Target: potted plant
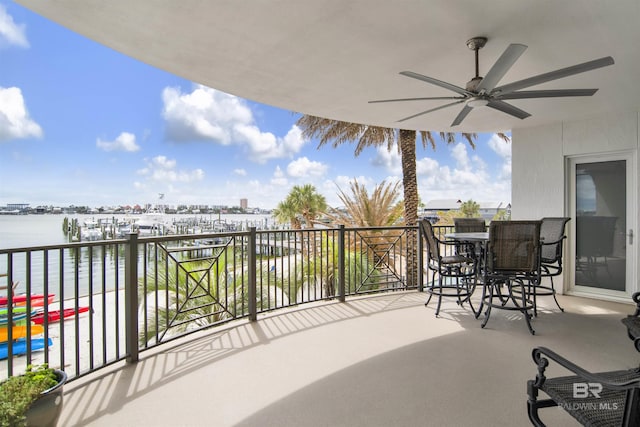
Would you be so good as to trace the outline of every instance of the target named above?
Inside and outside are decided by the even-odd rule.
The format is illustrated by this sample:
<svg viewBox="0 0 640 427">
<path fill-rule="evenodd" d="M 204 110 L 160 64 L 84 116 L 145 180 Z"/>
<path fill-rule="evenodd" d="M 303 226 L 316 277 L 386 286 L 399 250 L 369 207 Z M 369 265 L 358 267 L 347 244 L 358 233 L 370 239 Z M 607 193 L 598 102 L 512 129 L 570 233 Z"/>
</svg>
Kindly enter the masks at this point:
<svg viewBox="0 0 640 427">
<path fill-rule="evenodd" d="M 67 375 L 61 370 L 50 368 L 46 363 L 35 368 L 30 365 L 24 374 L 11 377 L 0 384 L 0 426 L 55 426 L 60 415 L 63 397 L 62 393 L 63 387 L 67 380 Z"/>
</svg>

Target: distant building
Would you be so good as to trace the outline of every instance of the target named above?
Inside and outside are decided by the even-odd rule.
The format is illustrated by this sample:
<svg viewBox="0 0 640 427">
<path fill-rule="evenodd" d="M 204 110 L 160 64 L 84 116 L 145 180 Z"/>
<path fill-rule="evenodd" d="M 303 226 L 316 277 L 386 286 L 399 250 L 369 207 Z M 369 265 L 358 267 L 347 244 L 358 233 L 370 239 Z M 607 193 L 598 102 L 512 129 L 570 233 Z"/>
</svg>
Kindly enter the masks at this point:
<svg viewBox="0 0 640 427">
<path fill-rule="evenodd" d="M 433 222 L 437 221 L 439 211 L 444 212 L 448 211 L 459 210 L 463 201 L 454 199 L 439 199 L 429 201 L 418 215 L 422 218 L 432 220 Z M 510 203 L 506 202 L 476 202 L 480 205 L 479 214 L 486 220 L 490 222 L 498 212 L 506 210 L 510 211 L 511 207 Z"/>
<path fill-rule="evenodd" d="M 3 214 L 26 214 L 30 210 L 29 206 L 31 205 L 27 204 L 7 204 L 4 208 L 0 207 L 0 213 Z"/>
<path fill-rule="evenodd" d="M 248 199 L 244 198 L 241 198 L 240 201 L 240 206 L 241 208 L 246 210 L 248 207 Z"/>
</svg>

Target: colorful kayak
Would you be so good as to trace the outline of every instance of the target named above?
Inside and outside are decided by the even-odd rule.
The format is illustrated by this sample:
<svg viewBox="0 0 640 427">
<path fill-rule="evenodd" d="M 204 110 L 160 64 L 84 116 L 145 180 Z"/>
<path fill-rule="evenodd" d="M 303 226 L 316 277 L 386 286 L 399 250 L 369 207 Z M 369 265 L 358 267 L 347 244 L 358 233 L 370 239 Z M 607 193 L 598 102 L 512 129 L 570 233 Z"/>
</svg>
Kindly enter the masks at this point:
<svg viewBox="0 0 640 427">
<path fill-rule="evenodd" d="M 31 306 L 34 307 L 42 307 L 49 304 L 53 303 L 55 299 L 55 294 L 50 294 L 45 299 L 44 295 L 36 295 L 32 296 L 31 301 Z M 22 302 L 15 303 L 15 305 L 20 306 L 26 306 L 28 302 L 24 301 L 20 301 Z"/>
<path fill-rule="evenodd" d="M 20 313 L 15 313 L 14 311 L 12 318 L 12 324 L 14 325 L 18 323 L 21 323 L 26 321 L 27 314 L 26 312 Z M 7 325 L 9 322 L 8 316 L 5 313 L 4 315 L 0 315 L 0 325 Z"/>
<path fill-rule="evenodd" d="M 19 355 L 26 354 L 27 350 L 27 339 L 19 339 L 11 342 L 11 347 L 13 356 Z M 35 351 L 42 350 L 49 346 L 54 345 L 52 340 L 50 337 L 46 342 L 44 338 L 36 338 L 31 340 L 31 351 Z M 8 358 L 8 349 L 9 342 L 5 342 L 0 344 L 0 360 Z"/>
<path fill-rule="evenodd" d="M 12 313 L 14 317 L 17 314 L 26 314 L 28 308 L 24 307 L 12 307 Z M 8 307 L 0 307 L 0 317 L 7 317 L 8 315 Z"/>
<path fill-rule="evenodd" d="M 77 313 L 80 314 L 89 311 L 89 307 L 83 306 L 85 307 L 80 307 L 76 310 L 75 308 L 69 308 L 65 309 L 61 312 L 60 310 L 52 310 L 47 312 L 48 323 L 60 321 L 61 318 L 68 318 L 73 316 Z M 31 316 L 32 321 L 37 324 L 45 324 L 45 312 L 39 312 Z"/>
<path fill-rule="evenodd" d="M 47 297 L 43 294 L 36 294 L 29 296 L 26 294 L 22 294 L 18 295 L 13 295 L 12 302 L 15 305 L 26 305 L 27 300 L 31 300 L 31 306 L 43 306 L 46 302 L 47 304 L 52 303 L 55 297 L 55 294 L 49 294 Z M 8 303 L 8 296 L 0 296 L 0 306 L 6 306 Z"/>
<path fill-rule="evenodd" d="M 14 323 L 23 319 L 27 318 L 27 311 L 26 307 L 13 307 L 12 312 L 12 322 Z M 8 322 L 8 307 L 0 307 L 0 325 L 6 325 Z"/>
<path fill-rule="evenodd" d="M 12 340 L 15 340 L 26 337 L 28 328 L 24 325 L 20 326 L 14 326 L 11 328 L 12 332 Z M 32 336 L 38 335 L 44 333 L 44 327 L 41 325 L 31 325 L 29 329 Z M 8 339 L 8 327 L 4 326 L 5 327 L 0 327 L 0 342 L 6 342 Z"/>
</svg>

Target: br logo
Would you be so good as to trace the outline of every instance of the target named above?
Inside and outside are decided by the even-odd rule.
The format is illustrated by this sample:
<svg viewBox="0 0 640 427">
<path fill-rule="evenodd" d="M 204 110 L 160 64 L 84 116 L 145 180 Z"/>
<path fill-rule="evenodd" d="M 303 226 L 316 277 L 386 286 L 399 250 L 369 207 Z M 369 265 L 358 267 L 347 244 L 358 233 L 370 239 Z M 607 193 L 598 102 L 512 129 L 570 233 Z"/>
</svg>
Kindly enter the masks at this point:
<svg viewBox="0 0 640 427">
<path fill-rule="evenodd" d="M 573 384 L 573 398 L 588 398 L 590 395 L 596 398 L 600 398 L 600 394 L 603 388 L 602 384 L 598 383 L 587 383 L 577 382 Z"/>
</svg>

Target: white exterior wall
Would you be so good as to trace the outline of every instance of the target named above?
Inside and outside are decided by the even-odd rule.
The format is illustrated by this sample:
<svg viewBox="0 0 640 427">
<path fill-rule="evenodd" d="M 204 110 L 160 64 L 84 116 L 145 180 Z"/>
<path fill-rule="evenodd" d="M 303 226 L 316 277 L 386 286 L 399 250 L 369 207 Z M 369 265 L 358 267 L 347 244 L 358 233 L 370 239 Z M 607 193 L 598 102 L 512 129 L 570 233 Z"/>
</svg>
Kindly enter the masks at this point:
<svg viewBox="0 0 640 427">
<path fill-rule="evenodd" d="M 640 135 L 639 131 L 640 111 L 617 114 L 612 114 L 580 121 L 560 123 L 540 127 L 512 130 L 512 219 L 531 219 L 546 216 L 563 216 L 567 215 L 565 171 L 565 160 L 567 156 L 583 155 L 594 155 L 622 151 L 635 150 L 636 165 L 640 165 L 639 159 Z M 636 185 L 635 213 L 639 211 L 637 205 L 640 198 L 640 185 Z M 634 230 L 635 235 L 634 244 L 640 244 L 639 230 Z M 635 266 L 640 263 L 640 251 L 636 251 Z M 635 289 L 640 291 L 640 283 L 635 283 Z M 636 177 L 640 175 L 636 170 Z"/>
</svg>

